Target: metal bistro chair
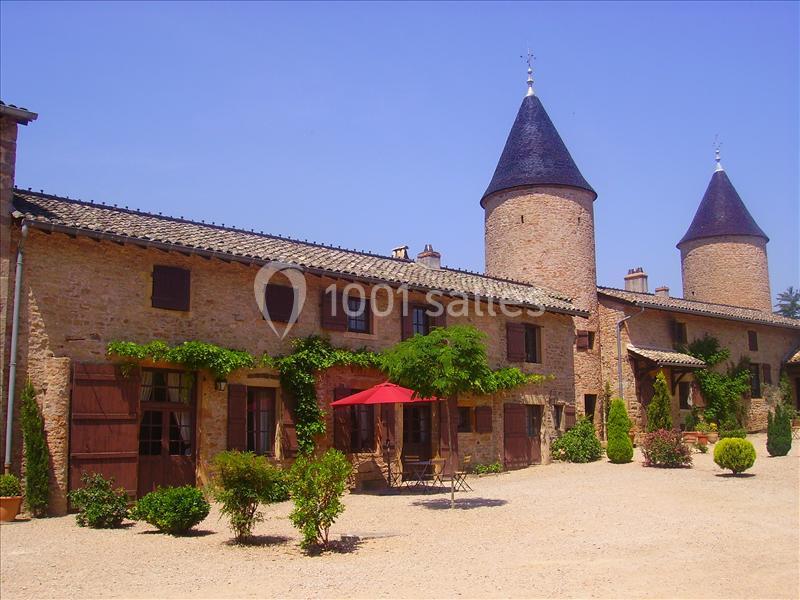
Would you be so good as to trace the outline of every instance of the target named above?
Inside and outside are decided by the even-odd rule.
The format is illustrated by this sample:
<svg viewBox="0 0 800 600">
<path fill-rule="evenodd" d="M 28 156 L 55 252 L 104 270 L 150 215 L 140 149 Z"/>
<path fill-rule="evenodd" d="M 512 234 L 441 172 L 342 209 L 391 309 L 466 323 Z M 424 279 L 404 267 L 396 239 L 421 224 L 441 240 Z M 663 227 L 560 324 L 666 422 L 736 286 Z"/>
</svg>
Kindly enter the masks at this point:
<svg viewBox="0 0 800 600">
<path fill-rule="evenodd" d="M 434 489 L 438 487 L 444 489 L 444 474 L 446 463 L 446 459 L 442 458 L 435 458 L 431 460 L 431 472 L 430 479 L 426 481 L 426 486 Z"/>
<path fill-rule="evenodd" d="M 462 460 L 461 470 L 455 471 L 453 478 L 453 484 L 455 488 L 455 491 L 473 491 L 466 479 L 472 459 L 472 454 L 465 454 Z"/>
<path fill-rule="evenodd" d="M 402 480 L 405 486 L 409 488 L 420 484 L 416 473 L 415 468 L 411 468 L 412 464 L 420 462 L 420 457 L 417 455 L 406 455 L 401 458 L 402 464 Z"/>
</svg>

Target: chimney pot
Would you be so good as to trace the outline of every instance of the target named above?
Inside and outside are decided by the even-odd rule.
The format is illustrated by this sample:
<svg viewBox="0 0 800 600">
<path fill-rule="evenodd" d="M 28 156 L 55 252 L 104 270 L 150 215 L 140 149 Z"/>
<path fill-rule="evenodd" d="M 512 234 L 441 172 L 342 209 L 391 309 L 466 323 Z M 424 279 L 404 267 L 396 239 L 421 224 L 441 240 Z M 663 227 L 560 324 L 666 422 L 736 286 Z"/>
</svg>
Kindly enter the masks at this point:
<svg viewBox="0 0 800 600">
<path fill-rule="evenodd" d="M 418 254 L 416 261 L 419 264 L 427 268 L 437 270 L 441 269 L 441 254 L 433 249 L 432 244 L 426 244 L 423 251 Z"/>
<path fill-rule="evenodd" d="M 408 245 L 403 245 L 401 246 L 397 246 L 392 249 L 392 257 L 397 259 L 401 259 L 408 260 Z"/>
<path fill-rule="evenodd" d="M 644 293 L 648 293 L 648 277 L 643 268 L 641 267 L 628 269 L 628 274 L 624 276 L 625 286 L 625 290 L 635 292 Z"/>
<path fill-rule="evenodd" d="M 660 286 L 655 289 L 655 295 L 661 297 L 669 298 L 669 287 L 667 286 Z"/>
</svg>

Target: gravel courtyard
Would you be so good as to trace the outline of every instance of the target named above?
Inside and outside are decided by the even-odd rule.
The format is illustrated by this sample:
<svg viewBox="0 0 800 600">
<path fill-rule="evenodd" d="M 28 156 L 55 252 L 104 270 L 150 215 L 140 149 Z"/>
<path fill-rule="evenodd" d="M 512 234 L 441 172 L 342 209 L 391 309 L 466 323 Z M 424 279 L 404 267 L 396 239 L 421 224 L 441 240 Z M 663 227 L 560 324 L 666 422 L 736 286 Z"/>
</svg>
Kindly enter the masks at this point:
<svg viewBox="0 0 800 600">
<path fill-rule="evenodd" d="M 137 524 L 121 530 L 101 531 L 77 528 L 73 516 L 7 524 L 0 526 L 0 592 L 4 600 L 15 598 L 88 597 L 509 597 L 798 598 L 800 464 L 797 443 L 789 457 L 774 459 L 766 456 L 764 435 L 750 437 L 760 454 L 750 477 L 730 478 L 714 465 L 710 454 L 696 455 L 694 469 L 664 470 L 645 468 L 638 462 L 617 467 L 604 461 L 587 465 L 556 464 L 471 480 L 475 491 L 458 495 L 458 509 L 450 511 L 445 495 L 351 495 L 346 498 L 347 510 L 334 527 L 335 537 L 348 536 L 338 551 L 310 557 L 299 551 L 299 537 L 288 520 L 289 502 L 267 508 L 268 519 L 257 528 L 257 545 L 241 547 L 230 544 L 230 533 L 215 509 L 192 537 L 175 538 L 153 532 L 149 526 Z"/>
</svg>

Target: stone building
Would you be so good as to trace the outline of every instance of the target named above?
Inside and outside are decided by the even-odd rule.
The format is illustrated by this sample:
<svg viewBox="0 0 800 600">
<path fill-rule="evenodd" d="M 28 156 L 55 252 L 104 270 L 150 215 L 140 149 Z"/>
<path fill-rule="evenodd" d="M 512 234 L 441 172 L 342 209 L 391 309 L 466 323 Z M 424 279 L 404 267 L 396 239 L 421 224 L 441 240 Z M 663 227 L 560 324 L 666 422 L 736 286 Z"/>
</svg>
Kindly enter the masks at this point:
<svg viewBox="0 0 800 600">
<path fill-rule="evenodd" d="M 655 373 L 663 370 L 670 381 L 676 422 L 699 397 L 692 387 L 692 371 L 704 365 L 674 348 L 707 333 L 716 337 L 736 356 L 752 359 L 753 391 L 748 406 L 751 429 L 764 428 L 767 389 L 784 371 L 796 377 L 800 322 L 771 314 L 765 236 L 754 222 L 723 170 L 716 172 L 688 234 L 680 243 L 686 298 L 674 298 L 663 288 L 650 295 L 643 270 L 629 272 L 624 290 L 597 286 L 594 232 L 595 191 L 583 177 L 533 89 L 530 83 L 494 174 L 480 202 L 485 218 L 486 273 L 479 274 L 441 266 L 441 256 L 429 245 L 413 260 L 402 246 L 388 256 L 359 252 L 272 235 L 13 188 L 17 128 L 37 115 L 8 105 L 0 105 L 2 182 L 0 228 L 2 251 L 2 411 L 5 418 L 14 373 L 14 396 L 18 401 L 21 384 L 29 378 L 37 391 L 52 457 L 52 511 L 66 511 L 66 492 L 78 483 L 81 472 L 99 471 L 112 476 L 133 495 L 141 495 L 157 485 L 206 482 L 212 455 L 227 448 L 249 449 L 288 461 L 297 451 L 295 402 L 281 386 L 277 371 L 265 367 L 235 371 L 222 383 L 206 372 L 188 373 L 179 365 L 147 362 L 125 369 L 105 352 L 110 341 L 164 341 L 172 345 L 193 339 L 272 357 L 290 352 L 292 340 L 320 334 L 335 346 L 379 351 L 436 326 L 470 323 L 485 333 L 491 367 L 516 366 L 527 372 L 554 376 L 542 383 L 496 395 L 459 398 L 448 419 L 439 403 L 331 411 L 331 401 L 385 380 L 379 371 L 338 366 L 316 374 L 317 399 L 326 417 L 326 433 L 317 440 L 319 447 L 336 446 L 349 453 L 358 467 L 360 485 L 383 484 L 408 456 L 428 457 L 454 450 L 478 463 L 502 462 L 509 468 L 549 462 L 549 442 L 586 413 L 602 432 L 605 387 L 624 396 L 638 429 L 642 429 Z M 294 281 L 279 273 L 267 282 L 258 279 L 262 265 L 289 265 L 302 276 L 305 299 L 290 330 L 281 337 L 299 292 Z M 15 471 L 25 467 L 17 417 L 2 440 L 11 442 L 6 461 Z M 362 303 L 353 284 L 363 287 L 370 301 Z M 348 316 L 334 309 L 339 303 L 353 310 Z M 515 314 L 497 310 L 500 302 Z"/>
</svg>

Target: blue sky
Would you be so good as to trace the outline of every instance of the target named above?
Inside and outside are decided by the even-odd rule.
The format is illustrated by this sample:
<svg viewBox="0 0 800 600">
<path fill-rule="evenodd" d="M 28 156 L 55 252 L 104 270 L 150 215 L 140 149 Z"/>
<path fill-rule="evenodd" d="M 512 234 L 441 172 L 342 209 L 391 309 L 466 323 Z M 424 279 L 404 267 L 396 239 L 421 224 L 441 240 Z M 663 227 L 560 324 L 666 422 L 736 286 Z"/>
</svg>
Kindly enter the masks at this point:
<svg viewBox="0 0 800 600">
<path fill-rule="evenodd" d="M 525 90 L 525 66 L 520 57 L 528 44 L 534 51 L 536 90 L 585 177 L 599 193 L 595 206 L 599 283 L 619 287 L 628 267 L 642 266 L 649 272 L 651 289 L 663 283 L 680 293 L 680 257 L 675 245 L 687 228 L 713 172 L 713 136 L 720 134 L 725 169 L 756 220 L 772 239 L 768 247 L 773 295 L 798 281 L 798 163 L 798 3 L 611 3 L 405 4 L 25 3 L 0 3 L 0 91 L 4 100 L 40 112 L 40 119 L 20 133 L 17 184 L 50 192 L 386 253 L 394 246 L 407 243 L 415 254 L 428 242 L 441 251 L 446 265 L 477 270 L 483 269 L 483 216 L 479 204 Z"/>
</svg>

